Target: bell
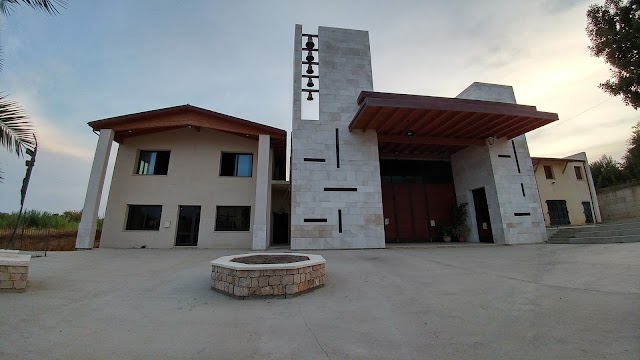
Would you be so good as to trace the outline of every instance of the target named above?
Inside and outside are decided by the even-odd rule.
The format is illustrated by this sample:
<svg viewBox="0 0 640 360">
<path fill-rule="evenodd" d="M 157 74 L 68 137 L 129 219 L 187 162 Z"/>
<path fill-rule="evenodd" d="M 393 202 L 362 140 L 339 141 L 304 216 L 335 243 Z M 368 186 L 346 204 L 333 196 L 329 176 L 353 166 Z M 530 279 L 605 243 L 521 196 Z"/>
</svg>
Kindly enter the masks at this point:
<svg viewBox="0 0 640 360">
<path fill-rule="evenodd" d="M 312 92 L 308 92 L 308 95 L 307 100 L 309 101 L 313 101 L 313 99 Z"/>
<path fill-rule="evenodd" d="M 306 57 L 306 61 L 309 62 L 313 62 L 315 59 L 311 51 L 309 51 L 307 56 Z"/>
<path fill-rule="evenodd" d="M 316 46 L 315 45 L 313 42 L 311 37 L 309 36 L 305 45 L 307 49 L 312 49 Z"/>
<path fill-rule="evenodd" d="M 309 64 L 307 69 L 306 72 L 308 74 L 313 74 L 314 72 L 314 71 L 311 64 Z"/>
<path fill-rule="evenodd" d="M 306 87 L 314 87 L 314 82 L 313 84 L 312 78 L 309 78 L 309 79 L 306 85 L 308 86 Z"/>
</svg>

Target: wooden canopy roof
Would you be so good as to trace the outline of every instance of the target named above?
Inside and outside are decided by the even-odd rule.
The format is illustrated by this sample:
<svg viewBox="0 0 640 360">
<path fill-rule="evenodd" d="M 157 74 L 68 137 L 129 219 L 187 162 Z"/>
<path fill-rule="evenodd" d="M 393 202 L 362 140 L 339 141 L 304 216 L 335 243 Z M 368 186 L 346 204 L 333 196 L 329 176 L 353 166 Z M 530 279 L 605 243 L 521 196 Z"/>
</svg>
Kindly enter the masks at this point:
<svg viewBox="0 0 640 360">
<path fill-rule="evenodd" d="M 360 108 L 349 125 L 350 131 L 374 129 L 377 133 L 381 157 L 402 155 L 406 157 L 448 156 L 469 146 L 485 146 L 485 139 L 490 137 L 510 139 L 550 123 L 558 119 L 558 114 L 537 111 L 536 107 L 523 105 L 475 100 L 373 92 L 363 91 L 358 98 Z"/>
<path fill-rule="evenodd" d="M 115 142 L 121 143 L 131 137 L 188 127 L 198 131 L 203 127 L 257 140 L 259 135 L 271 135 L 271 144 L 277 156 L 285 158 L 286 150 L 286 131 L 276 128 L 227 115 L 187 104 L 178 106 L 142 112 L 93 121 L 87 124 L 94 130 L 109 129 L 115 130 Z"/>
</svg>

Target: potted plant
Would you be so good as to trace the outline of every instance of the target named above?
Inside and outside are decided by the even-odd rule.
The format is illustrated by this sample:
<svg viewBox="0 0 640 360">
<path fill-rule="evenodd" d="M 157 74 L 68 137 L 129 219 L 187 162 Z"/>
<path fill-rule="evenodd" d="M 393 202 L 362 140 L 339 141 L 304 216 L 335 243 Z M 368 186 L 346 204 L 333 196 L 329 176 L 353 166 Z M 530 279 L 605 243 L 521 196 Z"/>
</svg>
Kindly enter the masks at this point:
<svg viewBox="0 0 640 360">
<path fill-rule="evenodd" d="M 470 229 L 467 223 L 467 203 L 460 203 L 462 204 L 452 206 L 451 215 L 451 224 L 448 228 L 447 232 L 452 236 L 456 237 L 458 241 L 463 242 L 465 237 L 470 233 Z"/>
</svg>

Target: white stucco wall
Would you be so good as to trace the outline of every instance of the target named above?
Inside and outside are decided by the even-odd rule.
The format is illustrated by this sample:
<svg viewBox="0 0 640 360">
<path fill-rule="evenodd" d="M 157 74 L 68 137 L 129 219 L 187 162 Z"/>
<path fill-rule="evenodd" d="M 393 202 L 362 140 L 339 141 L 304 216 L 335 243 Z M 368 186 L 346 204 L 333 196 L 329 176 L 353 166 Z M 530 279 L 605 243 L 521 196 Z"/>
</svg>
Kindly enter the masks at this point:
<svg viewBox="0 0 640 360">
<path fill-rule="evenodd" d="M 252 240 L 252 232 L 214 232 L 216 206 L 251 206 L 251 225 L 254 219 L 258 145 L 257 141 L 208 129 L 201 129 L 200 133 L 192 129 L 180 129 L 135 137 L 126 139 L 119 147 L 109 194 L 102 234 L 101 247 L 136 248 L 143 246 L 150 248 L 171 248 L 175 245 L 176 225 L 180 205 L 201 205 L 201 213 L 198 248 L 251 248 Z M 128 204 L 163 205 L 160 231 L 139 231 L 125 230 Z M 139 150 L 171 150 L 168 173 L 166 176 L 158 175 L 134 175 Z M 254 154 L 252 177 L 219 177 L 220 156 L 222 152 L 241 152 Z M 165 222 L 171 222 L 169 227 L 164 226 Z"/>
<path fill-rule="evenodd" d="M 374 131 L 359 131 L 349 132 L 348 126 L 358 109 L 357 98 L 361 91 L 371 91 L 373 87 L 368 33 L 364 31 L 320 27 L 318 31 L 319 87 L 319 120 L 301 120 L 295 107 L 299 105 L 299 97 L 294 96 L 294 105 L 291 162 L 292 208 L 291 249 L 370 248 L 381 248 L 385 247 L 377 136 Z M 324 187 L 339 187 L 358 188 L 355 192 L 338 192 L 324 191 Z M 340 168 L 337 167 L 336 146 L 336 128 L 339 133 Z M 294 77 L 301 73 L 301 65 L 296 54 L 294 58 Z M 327 223 L 304 222 L 308 218 L 327 218 Z M 339 233 L 338 210 L 342 211 L 343 232 Z M 307 162 L 303 158 L 323 158 L 326 162 Z M 296 51 L 303 42 L 298 38 L 296 45 Z M 300 88 L 294 82 L 294 95 Z"/>
</svg>

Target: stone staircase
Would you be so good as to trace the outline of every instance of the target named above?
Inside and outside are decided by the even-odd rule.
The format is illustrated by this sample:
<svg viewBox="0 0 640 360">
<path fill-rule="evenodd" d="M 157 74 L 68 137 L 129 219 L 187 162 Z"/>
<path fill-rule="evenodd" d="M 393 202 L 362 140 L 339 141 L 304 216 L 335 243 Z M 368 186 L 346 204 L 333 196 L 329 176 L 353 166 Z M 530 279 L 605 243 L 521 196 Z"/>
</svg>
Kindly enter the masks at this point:
<svg viewBox="0 0 640 360">
<path fill-rule="evenodd" d="M 627 219 L 612 221 L 595 225 L 591 225 L 568 227 L 559 228 L 549 236 L 547 243 L 554 244 L 598 244 L 621 243 L 640 242 L 640 218 Z"/>
</svg>

